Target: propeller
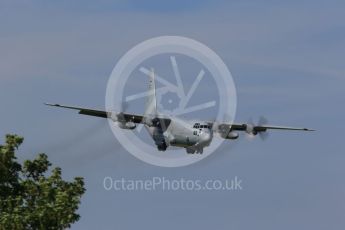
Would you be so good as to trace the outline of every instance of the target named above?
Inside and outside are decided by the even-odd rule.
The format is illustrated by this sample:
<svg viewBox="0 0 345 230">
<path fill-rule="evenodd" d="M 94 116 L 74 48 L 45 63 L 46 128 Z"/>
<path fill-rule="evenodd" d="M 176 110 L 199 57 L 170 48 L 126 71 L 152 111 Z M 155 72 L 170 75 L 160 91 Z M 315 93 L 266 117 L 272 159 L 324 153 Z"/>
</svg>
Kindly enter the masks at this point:
<svg viewBox="0 0 345 230">
<path fill-rule="evenodd" d="M 115 121 L 123 121 L 124 119 L 124 114 L 127 110 L 129 106 L 129 103 L 125 101 L 120 101 L 120 102 L 116 104 L 117 110 L 119 111 L 113 119 Z"/>
<path fill-rule="evenodd" d="M 263 116 L 260 116 L 258 123 L 259 126 L 263 126 L 268 124 L 268 120 Z M 263 141 L 267 139 L 269 135 L 269 133 L 265 131 L 263 132 L 259 132 L 259 136 Z"/>
<path fill-rule="evenodd" d="M 232 120 L 230 115 L 228 114 L 224 114 L 222 120 L 217 122 L 215 118 L 214 121 L 212 124 L 212 130 L 223 138 L 225 138 L 227 136 L 231 129 L 231 126 L 227 125 L 225 125 L 231 123 Z"/>
<path fill-rule="evenodd" d="M 255 125 L 252 118 L 249 118 L 247 124 L 246 123 L 246 127 L 245 131 L 247 135 L 246 136 L 247 139 L 252 140 L 253 140 L 253 139 L 257 134 L 256 130 L 255 132 L 254 129 Z"/>
<path fill-rule="evenodd" d="M 268 133 L 264 130 L 265 131 L 260 131 L 256 128 L 259 126 L 263 126 L 267 124 L 268 122 L 268 121 L 264 116 L 260 116 L 260 117 L 257 124 L 254 123 L 252 119 L 249 119 L 248 123 L 246 125 L 246 130 L 247 136 L 251 139 L 258 134 L 261 139 L 262 140 L 266 140 L 268 137 Z"/>
<path fill-rule="evenodd" d="M 127 110 L 129 107 L 129 103 L 125 101 L 121 101 L 120 104 L 120 112 L 118 116 L 120 116 L 119 118 L 122 120 L 124 120 L 124 116 L 123 115 Z"/>
</svg>

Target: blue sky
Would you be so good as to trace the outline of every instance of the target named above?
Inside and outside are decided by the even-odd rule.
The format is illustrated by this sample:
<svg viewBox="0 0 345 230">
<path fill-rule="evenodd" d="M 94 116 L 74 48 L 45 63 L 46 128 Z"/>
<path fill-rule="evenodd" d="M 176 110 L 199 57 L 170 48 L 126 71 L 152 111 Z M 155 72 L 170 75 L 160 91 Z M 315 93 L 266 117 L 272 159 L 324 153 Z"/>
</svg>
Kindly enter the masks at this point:
<svg viewBox="0 0 345 230">
<path fill-rule="evenodd" d="M 33 158 L 37 152 L 46 152 L 54 165 L 62 166 L 65 179 L 81 176 L 85 177 L 87 189 L 80 208 L 81 220 L 71 229 L 159 229 L 189 228 L 194 229 L 343 229 L 345 222 L 344 146 L 343 141 L 343 105 L 345 78 L 345 17 L 343 13 L 344 5 L 342 1 L 206 1 L 171 1 L 167 4 L 162 1 L 97 1 L 63 1 L 58 3 L 43 1 L 5 1 L 0 2 L 0 102 L 1 108 L 0 135 L 2 141 L 5 133 L 16 133 L 25 137 L 25 142 L 20 150 L 20 159 Z M 45 101 L 103 108 L 106 84 L 113 67 L 125 52 L 141 41 L 160 35 L 178 35 L 192 38 L 204 43 L 220 55 L 232 72 L 238 93 L 238 103 L 236 121 L 245 122 L 251 117 L 256 118 L 263 114 L 274 124 L 311 127 L 318 130 L 314 133 L 294 133 L 272 132 L 269 139 L 263 142 L 258 139 L 250 141 L 243 137 L 235 143 L 225 142 L 220 150 L 205 160 L 187 167 L 172 169 L 155 167 L 139 161 L 126 152 L 114 138 L 106 123 L 100 119 L 80 116 L 73 112 L 56 110 L 42 106 Z M 164 176 L 168 178 L 225 178 L 240 177 L 244 183 L 244 190 L 236 193 L 222 192 L 126 192 L 104 191 L 102 183 L 105 176 L 139 179 L 155 176 Z"/>
</svg>

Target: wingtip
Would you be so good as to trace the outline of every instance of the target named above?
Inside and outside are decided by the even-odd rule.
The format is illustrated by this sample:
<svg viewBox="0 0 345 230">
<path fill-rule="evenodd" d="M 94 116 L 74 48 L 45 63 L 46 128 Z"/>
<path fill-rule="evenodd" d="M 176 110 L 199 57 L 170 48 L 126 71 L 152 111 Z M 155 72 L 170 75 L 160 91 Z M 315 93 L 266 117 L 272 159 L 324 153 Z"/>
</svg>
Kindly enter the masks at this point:
<svg viewBox="0 0 345 230">
<path fill-rule="evenodd" d="M 49 103 L 44 103 L 44 105 L 51 106 L 55 106 L 59 107 L 61 105 L 57 104 Z"/>
</svg>

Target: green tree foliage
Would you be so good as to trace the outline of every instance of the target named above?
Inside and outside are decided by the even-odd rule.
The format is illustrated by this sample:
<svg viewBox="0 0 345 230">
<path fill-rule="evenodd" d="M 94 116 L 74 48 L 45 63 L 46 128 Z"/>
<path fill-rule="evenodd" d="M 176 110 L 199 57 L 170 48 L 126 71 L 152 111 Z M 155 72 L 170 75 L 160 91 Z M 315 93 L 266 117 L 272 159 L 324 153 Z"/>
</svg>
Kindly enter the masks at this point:
<svg viewBox="0 0 345 230">
<path fill-rule="evenodd" d="M 47 155 L 41 153 L 33 161 L 27 160 L 22 165 L 16 161 L 15 152 L 23 141 L 23 138 L 16 135 L 7 135 L 5 144 L 0 146 L 0 229 L 64 229 L 70 227 L 71 224 L 77 221 L 80 217 L 76 212 L 80 203 L 80 198 L 85 191 L 83 178 L 76 177 L 73 182 L 64 181 L 61 177 L 61 169 L 57 167 L 51 170 L 51 175 L 48 177 L 48 170 L 51 164 L 48 160 Z"/>
</svg>

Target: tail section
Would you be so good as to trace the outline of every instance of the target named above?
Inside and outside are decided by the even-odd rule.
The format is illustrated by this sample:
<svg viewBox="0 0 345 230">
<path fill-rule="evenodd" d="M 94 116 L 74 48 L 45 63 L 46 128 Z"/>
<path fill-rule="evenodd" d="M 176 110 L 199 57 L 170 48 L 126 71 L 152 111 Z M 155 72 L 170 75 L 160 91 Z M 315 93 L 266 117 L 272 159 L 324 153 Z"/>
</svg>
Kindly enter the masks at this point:
<svg viewBox="0 0 345 230">
<path fill-rule="evenodd" d="M 152 68 L 149 77 L 149 83 L 148 96 L 147 100 L 146 105 L 144 116 L 148 117 L 153 115 L 157 115 L 157 105 L 156 96 L 155 77 L 154 71 Z"/>
</svg>

